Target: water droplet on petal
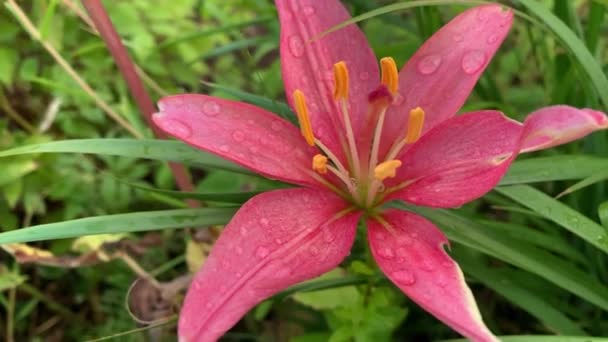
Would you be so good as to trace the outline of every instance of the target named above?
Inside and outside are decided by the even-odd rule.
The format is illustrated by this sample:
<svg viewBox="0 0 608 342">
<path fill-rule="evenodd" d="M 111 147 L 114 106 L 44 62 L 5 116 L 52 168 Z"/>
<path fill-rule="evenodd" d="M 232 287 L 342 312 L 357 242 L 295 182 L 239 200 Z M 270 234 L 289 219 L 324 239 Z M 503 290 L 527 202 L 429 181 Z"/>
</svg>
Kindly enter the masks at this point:
<svg viewBox="0 0 608 342">
<path fill-rule="evenodd" d="M 497 42 L 498 38 L 497 35 L 490 35 L 487 39 L 487 43 L 489 44 L 493 44 Z"/>
<path fill-rule="evenodd" d="M 378 254 L 382 257 L 386 259 L 391 259 L 394 257 L 394 253 L 392 249 L 388 247 L 384 247 L 379 249 Z"/>
<path fill-rule="evenodd" d="M 205 306 L 207 309 L 211 309 L 213 306 L 211 302 L 207 302 L 205 305 Z"/>
<path fill-rule="evenodd" d="M 299 57 L 303 56 L 304 52 L 304 43 L 302 39 L 299 35 L 294 35 L 288 38 L 288 46 L 289 50 L 292 54 L 295 57 Z"/>
<path fill-rule="evenodd" d="M 443 267 L 448 268 L 452 266 L 452 263 L 448 261 L 443 261 L 442 264 Z"/>
<path fill-rule="evenodd" d="M 406 270 L 403 269 L 392 273 L 391 275 L 394 279 L 394 280 L 400 284 L 405 285 L 411 285 L 415 283 L 415 279 L 414 275 L 410 272 Z"/>
<path fill-rule="evenodd" d="M 261 218 L 259 221 L 260 225 L 264 226 L 264 227 L 268 226 L 269 222 L 270 221 L 266 218 Z"/>
<path fill-rule="evenodd" d="M 255 254 L 258 258 L 262 259 L 266 257 L 267 257 L 270 252 L 266 247 L 261 246 L 257 248 Z"/>
<path fill-rule="evenodd" d="M 208 116 L 216 116 L 219 114 L 220 110 L 220 105 L 217 103 L 213 101 L 208 101 L 203 104 L 203 113 Z"/>
<path fill-rule="evenodd" d="M 364 81 L 369 79 L 370 77 L 370 76 L 369 72 L 362 72 L 359 74 L 359 78 Z"/>
<path fill-rule="evenodd" d="M 248 233 L 248 231 L 246 227 L 244 226 L 243 225 L 240 229 L 240 232 L 242 236 L 246 236 Z"/>
<path fill-rule="evenodd" d="M 181 138 L 189 138 L 192 134 L 192 129 L 185 124 L 179 121 L 171 119 L 167 119 L 162 121 L 162 126 L 165 131 L 174 136 Z"/>
<path fill-rule="evenodd" d="M 430 55 L 423 58 L 418 62 L 417 67 L 419 72 L 424 75 L 428 75 L 434 73 L 439 67 L 442 61 L 441 56 L 437 55 Z"/>
<path fill-rule="evenodd" d="M 221 145 L 219 148 L 220 151 L 223 152 L 229 152 L 230 148 L 228 145 Z"/>
<path fill-rule="evenodd" d="M 421 260 L 420 261 L 420 268 L 426 271 L 430 272 L 434 270 L 435 268 L 435 267 L 431 260 L 424 258 Z"/>
<path fill-rule="evenodd" d="M 243 142 L 245 138 L 245 134 L 241 131 L 239 130 L 237 130 L 233 132 L 232 137 L 236 142 Z"/>
<path fill-rule="evenodd" d="M 324 241 L 328 243 L 333 241 L 335 240 L 335 236 L 331 231 L 329 228 L 325 228 L 324 230 L 323 228 L 323 235 Z"/>
<path fill-rule="evenodd" d="M 303 8 L 303 12 L 307 15 L 310 16 L 314 14 L 315 14 L 316 11 L 314 7 L 312 6 L 306 6 Z"/>
<path fill-rule="evenodd" d="M 319 253 L 319 249 L 317 247 L 313 246 L 309 248 L 311 249 L 309 250 L 312 255 L 318 255 Z"/>
<path fill-rule="evenodd" d="M 236 255 L 241 255 L 243 253 L 243 249 L 239 246 L 237 246 L 235 250 L 235 252 L 238 254 Z"/>
<path fill-rule="evenodd" d="M 242 274 L 238 272 L 235 274 L 235 275 L 237 279 L 242 277 Z"/>
<path fill-rule="evenodd" d="M 468 74 L 472 74 L 478 72 L 485 64 L 486 60 L 486 56 L 484 52 L 480 50 L 474 50 L 465 54 L 462 60 L 462 68 L 464 72 Z"/>
<path fill-rule="evenodd" d="M 276 240 L 275 238 L 275 243 L 279 245 L 280 245 L 284 242 L 279 238 L 277 238 Z"/>
<path fill-rule="evenodd" d="M 382 232 L 376 232 L 374 235 L 374 237 L 378 240 L 385 240 L 386 236 L 386 234 Z"/>
<path fill-rule="evenodd" d="M 479 8 L 479 9 L 477 12 L 477 19 L 480 21 L 486 21 L 488 18 L 488 14 L 485 9 L 485 8 L 481 7 L 483 8 Z"/>
<path fill-rule="evenodd" d="M 283 126 L 283 125 L 280 121 L 276 120 L 272 122 L 271 127 L 274 131 L 278 131 L 282 130 Z"/>
<path fill-rule="evenodd" d="M 464 36 L 460 34 L 456 34 L 453 36 L 453 40 L 456 42 L 462 42 L 464 40 Z"/>
<path fill-rule="evenodd" d="M 249 149 L 250 152 L 254 154 L 258 153 L 259 152 L 259 148 L 256 146 L 250 146 Z"/>
</svg>

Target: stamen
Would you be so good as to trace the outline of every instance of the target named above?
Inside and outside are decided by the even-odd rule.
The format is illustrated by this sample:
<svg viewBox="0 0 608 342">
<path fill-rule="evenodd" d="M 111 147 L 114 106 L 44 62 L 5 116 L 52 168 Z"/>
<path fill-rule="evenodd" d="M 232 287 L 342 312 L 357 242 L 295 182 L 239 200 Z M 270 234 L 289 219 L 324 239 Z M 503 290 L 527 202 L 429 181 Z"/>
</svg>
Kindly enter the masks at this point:
<svg viewBox="0 0 608 342">
<path fill-rule="evenodd" d="M 403 164 L 400 160 L 389 160 L 382 163 L 375 167 L 374 172 L 374 176 L 377 180 L 382 181 L 387 178 L 394 178 L 396 174 L 396 170 Z"/>
<path fill-rule="evenodd" d="M 416 107 L 416 108 L 410 111 L 409 119 L 405 141 L 408 144 L 414 143 L 419 139 L 421 135 L 425 117 L 425 112 L 420 107 Z"/>
<path fill-rule="evenodd" d="M 309 146 L 315 146 L 315 138 L 313 133 L 305 98 L 303 93 L 298 89 L 296 89 L 293 94 L 293 98 L 296 112 L 302 134 Z"/>
<path fill-rule="evenodd" d="M 313 158 L 312 163 L 312 169 L 320 174 L 326 174 L 327 172 L 327 166 L 328 158 L 325 156 L 320 154 L 316 154 Z"/>
<path fill-rule="evenodd" d="M 385 57 L 380 60 L 381 68 L 381 83 L 385 85 L 393 94 L 397 92 L 399 80 L 398 77 L 399 76 L 396 64 L 393 58 L 389 57 Z"/>
<path fill-rule="evenodd" d="M 347 99 L 349 94 L 349 76 L 347 67 L 345 61 L 341 61 L 333 65 L 334 79 L 335 83 L 334 94 L 334 99 L 338 100 L 339 99 Z"/>
</svg>

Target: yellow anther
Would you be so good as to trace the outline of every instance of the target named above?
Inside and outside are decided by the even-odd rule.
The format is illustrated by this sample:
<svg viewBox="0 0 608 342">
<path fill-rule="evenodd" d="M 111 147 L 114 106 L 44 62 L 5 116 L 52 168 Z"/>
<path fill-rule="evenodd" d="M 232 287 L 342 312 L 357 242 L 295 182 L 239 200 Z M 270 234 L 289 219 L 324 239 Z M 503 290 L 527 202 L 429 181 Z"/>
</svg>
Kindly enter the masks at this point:
<svg viewBox="0 0 608 342">
<path fill-rule="evenodd" d="M 307 142 L 310 146 L 315 146 L 315 137 L 314 137 L 305 98 L 303 93 L 298 89 L 293 92 L 293 99 L 297 116 L 302 134 Z"/>
<path fill-rule="evenodd" d="M 425 112 L 419 106 L 410 111 L 410 113 L 405 142 L 409 144 L 416 142 L 420 138 L 422 131 L 424 123 L 425 117 Z"/>
<path fill-rule="evenodd" d="M 347 67 L 345 61 L 341 61 L 333 65 L 334 79 L 335 84 L 334 93 L 334 97 L 336 100 L 341 99 L 347 99 L 349 94 L 349 75 Z"/>
<path fill-rule="evenodd" d="M 388 160 L 376 166 L 374 170 L 374 176 L 376 180 L 382 181 L 387 178 L 391 178 L 395 177 L 397 168 L 399 168 L 403 163 L 399 160 Z"/>
<path fill-rule="evenodd" d="M 320 154 L 316 154 L 313 158 L 312 163 L 312 169 L 317 172 L 321 174 L 326 174 L 327 172 L 327 164 L 328 158 L 325 156 Z"/>
<path fill-rule="evenodd" d="M 399 80 L 398 75 L 398 70 L 395 62 L 392 57 L 385 57 L 380 60 L 381 68 L 381 83 L 385 85 L 393 94 L 397 92 Z"/>
</svg>

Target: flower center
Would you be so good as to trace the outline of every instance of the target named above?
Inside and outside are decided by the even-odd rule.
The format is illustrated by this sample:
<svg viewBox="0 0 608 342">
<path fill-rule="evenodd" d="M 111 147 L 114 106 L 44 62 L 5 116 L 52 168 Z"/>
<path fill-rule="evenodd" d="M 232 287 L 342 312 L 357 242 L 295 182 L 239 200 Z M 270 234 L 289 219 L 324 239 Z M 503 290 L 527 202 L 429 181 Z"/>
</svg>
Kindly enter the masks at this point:
<svg viewBox="0 0 608 342">
<path fill-rule="evenodd" d="M 298 88 L 293 94 L 294 105 L 303 137 L 310 146 L 316 146 L 321 151 L 312 158 L 312 172 L 316 179 L 360 208 L 365 210 L 374 208 L 380 204 L 387 193 L 406 186 L 407 182 L 386 189 L 384 183 L 386 179 L 395 177 L 402 164 L 397 158 L 405 146 L 416 142 L 421 136 L 425 115 L 424 111 L 419 107 L 411 109 L 407 128 L 392 144 L 383 157 L 379 156 L 386 112 L 393 103 L 394 96 L 397 92 L 399 83 L 397 66 L 393 58 L 387 57 L 380 60 L 382 75 L 379 87 L 368 95 L 369 108 L 366 119 L 367 127 L 363 127 L 360 138 L 356 140 L 349 112 L 349 75 L 346 63 L 342 60 L 333 66 L 334 84 L 333 99 L 340 111 L 342 128 L 339 133 L 341 144 L 347 160 L 345 164 L 321 141 L 314 136 L 305 97 Z"/>
</svg>

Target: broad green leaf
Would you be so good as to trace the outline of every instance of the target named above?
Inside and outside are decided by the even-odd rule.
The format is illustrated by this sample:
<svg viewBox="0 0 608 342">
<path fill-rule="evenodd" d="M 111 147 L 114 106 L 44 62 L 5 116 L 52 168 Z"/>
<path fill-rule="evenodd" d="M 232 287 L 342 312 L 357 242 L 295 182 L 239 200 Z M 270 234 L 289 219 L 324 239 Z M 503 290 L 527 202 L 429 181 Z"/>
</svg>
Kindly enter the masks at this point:
<svg viewBox="0 0 608 342">
<path fill-rule="evenodd" d="M 608 229 L 608 201 L 601 203 L 598 209 L 598 213 L 600 220 L 602 224 L 605 229 Z"/>
<path fill-rule="evenodd" d="M 316 309 L 331 309 L 339 307 L 354 305 L 359 300 L 360 294 L 354 286 L 344 286 L 342 287 L 311 292 L 297 292 L 292 296 L 296 301 Z M 337 268 L 323 275 L 322 275 L 313 281 L 336 279 L 344 278 L 344 270 Z"/>
<path fill-rule="evenodd" d="M 12 160 L 8 162 L 1 163 L 0 180 L 0 186 L 3 186 L 13 182 L 19 179 L 25 175 L 31 172 L 37 168 L 37 163 L 32 160 Z"/>
<path fill-rule="evenodd" d="M 235 212 L 236 208 L 199 208 L 192 209 L 165 210 L 101 216 L 73 220 L 39 225 L 6 232 L 0 234 L 0 244 L 29 242 L 34 241 L 69 238 L 98 234 L 111 234 L 144 231 L 226 224 Z"/>
<path fill-rule="evenodd" d="M 223 169 L 236 172 L 249 173 L 249 172 L 234 164 L 218 157 L 195 149 L 179 141 L 165 140 L 107 139 L 76 139 L 28 145 L 0 152 L 0 157 L 42 153 L 83 153 L 119 156 L 178 162 L 190 165 L 202 167 Z"/>
<path fill-rule="evenodd" d="M 527 207 L 551 221 L 561 226 L 595 246 L 608 254 L 608 231 L 601 226 L 577 211 L 539 191 L 527 185 L 515 185 L 513 186 L 501 187 L 494 189 L 498 192 Z"/>
<path fill-rule="evenodd" d="M 505 176 L 501 181 L 499 185 L 506 185 L 549 181 L 560 180 L 583 179 L 608 169 L 608 158 L 603 158 L 581 155 L 560 155 L 556 156 L 531 158 L 515 161 Z"/>
<path fill-rule="evenodd" d="M 519 0 L 519 3 L 528 9 L 534 16 L 538 17 L 563 44 L 571 53 L 579 66 L 589 79 L 590 79 L 605 107 L 608 108 L 608 79 L 596 59 L 588 49 L 585 44 L 569 27 L 541 3 L 535 0 Z"/>
</svg>

